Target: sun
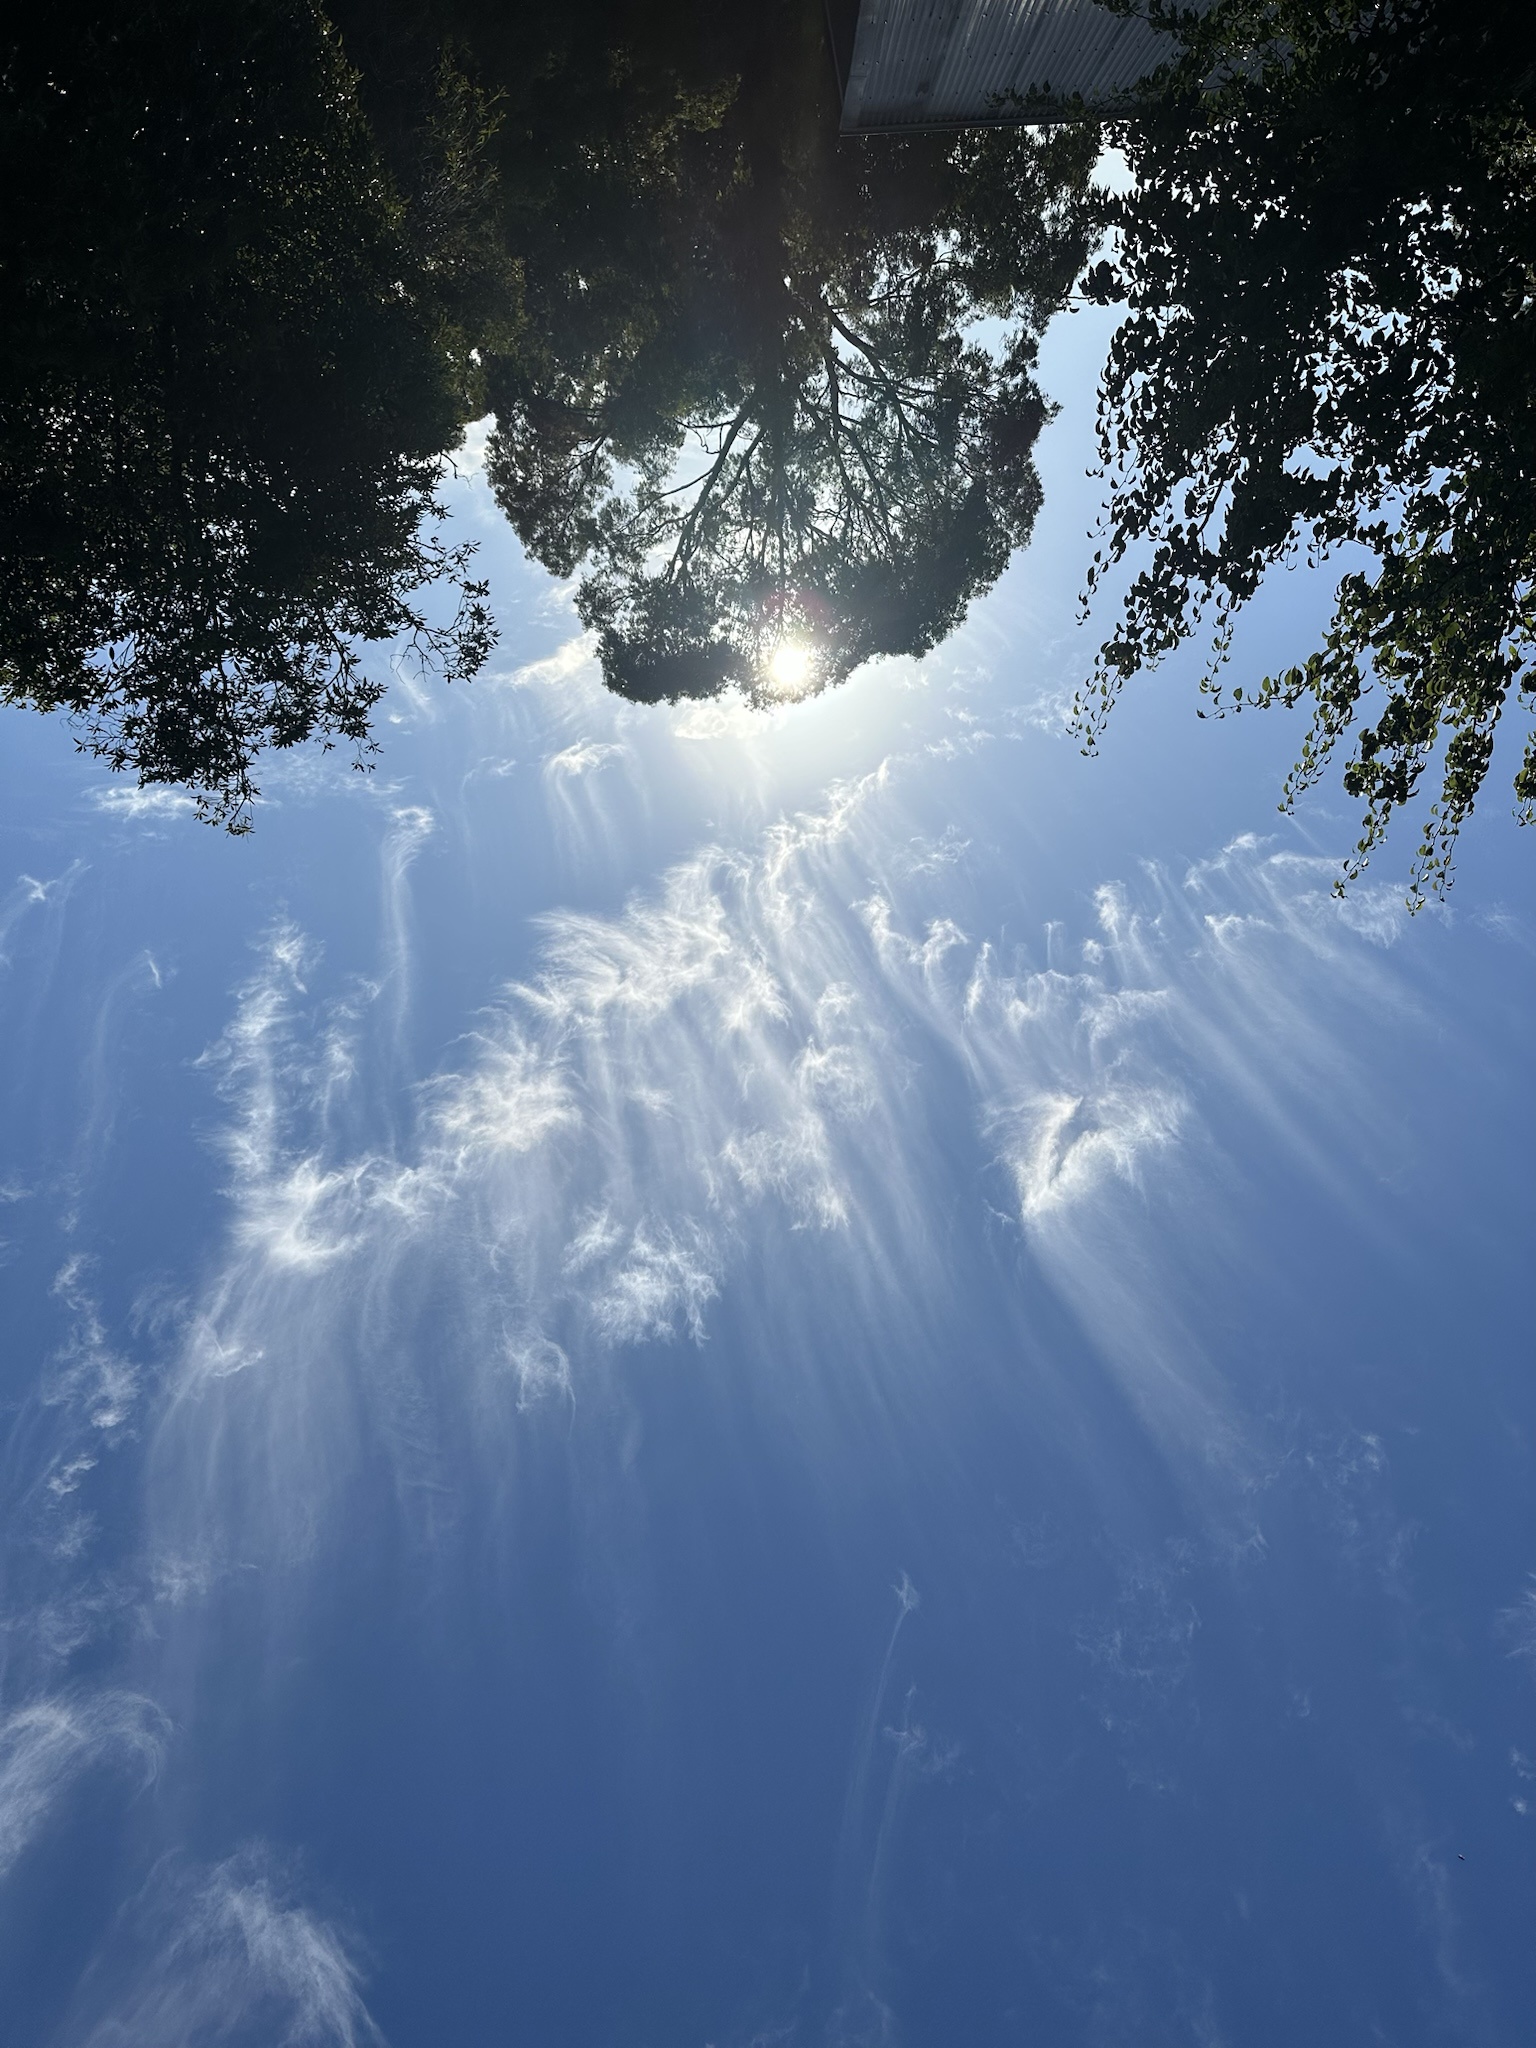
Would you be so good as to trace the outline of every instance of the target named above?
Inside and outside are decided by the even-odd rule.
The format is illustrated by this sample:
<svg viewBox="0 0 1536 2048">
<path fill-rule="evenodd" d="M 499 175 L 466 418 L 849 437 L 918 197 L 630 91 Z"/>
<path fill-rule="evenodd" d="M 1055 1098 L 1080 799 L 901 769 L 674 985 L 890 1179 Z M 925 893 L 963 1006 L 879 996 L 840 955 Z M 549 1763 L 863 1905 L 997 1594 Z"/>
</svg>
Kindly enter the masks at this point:
<svg viewBox="0 0 1536 2048">
<path fill-rule="evenodd" d="M 766 666 L 769 685 L 775 696 L 792 697 L 803 693 L 812 678 L 812 651 L 802 643 L 786 640 L 780 642 L 769 657 Z"/>
</svg>

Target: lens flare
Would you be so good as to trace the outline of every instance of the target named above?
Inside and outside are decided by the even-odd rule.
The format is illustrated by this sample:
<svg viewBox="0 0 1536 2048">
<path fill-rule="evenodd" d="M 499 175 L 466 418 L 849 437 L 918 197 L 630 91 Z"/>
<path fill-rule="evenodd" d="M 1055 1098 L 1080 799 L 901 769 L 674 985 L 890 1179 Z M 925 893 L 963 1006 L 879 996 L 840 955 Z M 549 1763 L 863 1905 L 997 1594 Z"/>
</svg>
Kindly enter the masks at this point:
<svg viewBox="0 0 1536 2048">
<path fill-rule="evenodd" d="M 769 657 L 766 666 L 769 685 L 775 695 L 791 697 L 801 694 L 809 687 L 812 675 L 812 656 L 809 648 L 797 642 L 787 640 L 780 643 Z"/>
</svg>

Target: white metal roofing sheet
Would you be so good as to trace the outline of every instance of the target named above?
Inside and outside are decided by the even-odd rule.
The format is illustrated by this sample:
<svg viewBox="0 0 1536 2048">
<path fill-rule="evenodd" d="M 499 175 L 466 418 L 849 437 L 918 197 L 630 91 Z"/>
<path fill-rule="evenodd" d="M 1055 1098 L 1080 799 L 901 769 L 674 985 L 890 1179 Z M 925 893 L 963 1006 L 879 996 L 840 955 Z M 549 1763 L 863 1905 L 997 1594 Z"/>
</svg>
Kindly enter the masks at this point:
<svg viewBox="0 0 1536 2048">
<path fill-rule="evenodd" d="M 1054 100 L 1080 94 L 1090 105 L 1112 100 L 1143 78 L 1171 53 L 1171 39 L 1136 18 L 1111 13 L 1091 0 L 862 0 L 849 68 L 841 121 L 844 132 L 968 124 L 1008 117 L 1007 95 L 1047 94 Z"/>
</svg>

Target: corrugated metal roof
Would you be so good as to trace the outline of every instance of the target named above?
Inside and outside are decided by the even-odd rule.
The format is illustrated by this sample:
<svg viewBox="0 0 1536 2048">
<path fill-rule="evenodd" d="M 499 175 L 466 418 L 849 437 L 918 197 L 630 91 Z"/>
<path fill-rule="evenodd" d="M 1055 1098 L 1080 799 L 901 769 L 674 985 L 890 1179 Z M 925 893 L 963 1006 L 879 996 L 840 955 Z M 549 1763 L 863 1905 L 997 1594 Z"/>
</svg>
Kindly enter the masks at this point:
<svg viewBox="0 0 1536 2048">
<path fill-rule="evenodd" d="M 1111 103 L 1173 53 L 1172 39 L 1139 19 L 1111 13 L 1091 0 L 863 0 L 848 69 L 841 126 L 846 133 L 928 126 L 959 126 L 1019 118 L 1006 101 L 1009 94 L 1064 100 L 1080 93 L 1090 105 Z"/>
</svg>

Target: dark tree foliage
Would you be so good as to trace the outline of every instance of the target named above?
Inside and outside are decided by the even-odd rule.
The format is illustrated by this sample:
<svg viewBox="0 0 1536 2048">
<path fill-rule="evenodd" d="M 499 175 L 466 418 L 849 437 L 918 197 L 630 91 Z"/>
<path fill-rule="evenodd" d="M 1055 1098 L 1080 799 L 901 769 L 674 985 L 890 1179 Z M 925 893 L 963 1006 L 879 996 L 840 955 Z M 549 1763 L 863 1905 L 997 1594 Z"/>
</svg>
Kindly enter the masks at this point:
<svg viewBox="0 0 1536 2048">
<path fill-rule="evenodd" d="M 1047 410 L 1033 376 L 1037 328 L 1020 320 L 1019 292 L 978 275 L 991 256 L 967 233 L 965 177 L 1003 170 L 1017 195 L 1017 220 L 1035 225 L 1064 292 L 1082 246 L 1051 247 L 1037 150 L 983 140 L 956 148 L 960 201 L 895 234 L 846 234 L 832 247 L 792 233 L 752 256 L 771 285 L 722 345 L 708 383 L 645 441 L 623 445 L 600 413 L 573 454 L 587 496 L 574 507 L 590 568 L 577 597 L 584 620 L 598 629 L 605 672 L 612 686 L 638 698 L 704 694 L 734 682 L 750 695 L 799 693 L 840 679 L 876 653 L 922 653 L 950 631 L 1028 537 L 1041 499 L 1031 451 Z M 592 456 L 627 460 L 635 481 L 596 510 Z M 1013 323 L 1005 346 L 988 348 L 968 335 L 982 313 Z"/>
<path fill-rule="evenodd" d="M 485 111 L 462 80 L 439 76 L 424 117 L 414 209 L 387 176 L 332 28 L 309 0 L 142 0 L 109 8 L 59 1 L 16 18 L 0 40 L 0 607 L 0 696 L 73 714 L 81 744 L 147 783 L 184 783 L 208 817 L 245 829 L 259 752 L 314 737 L 369 749 L 369 714 L 383 686 L 361 667 L 359 644 L 405 638 L 426 663 L 457 676 L 479 667 L 492 639 L 483 586 L 469 580 L 467 554 L 431 537 L 439 461 L 481 405 L 472 350 L 500 257 L 475 243 L 476 171 Z M 457 593 L 457 616 L 434 621 L 421 594 L 441 578 Z"/>
<path fill-rule="evenodd" d="M 1029 533 L 1040 495 L 1030 453 L 1047 408 L 1032 378 L 1036 337 L 1083 262 L 1094 227 L 1089 133 L 841 145 L 821 8 L 812 0 L 725 11 L 699 0 L 593 0 L 559 11 L 512 0 L 63 1 L 0 34 L 0 569 L 0 697 L 72 716 L 80 743 L 143 781 L 186 785 L 209 817 L 245 829 L 261 752 L 313 737 L 367 754 L 380 683 L 367 646 L 399 641 L 450 677 L 474 671 L 492 640 L 484 587 L 434 534 L 435 483 L 466 422 L 492 408 L 491 479 L 529 552 L 559 574 L 584 569 L 579 601 L 613 685 L 637 697 L 820 686 L 876 652 L 924 650 L 951 627 Z"/>
<path fill-rule="evenodd" d="M 1078 710 L 1090 748 L 1123 682 L 1177 646 L 1212 613 L 1217 659 L 1205 685 L 1217 713 L 1255 703 L 1310 706 L 1312 726 L 1284 796 L 1287 808 L 1348 738 L 1345 789 L 1366 804 L 1361 838 L 1345 873 L 1356 874 L 1437 755 L 1441 780 L 1415 864 L 1412 902 L 1447 885 L 1456 836 L 1486 778 L 1500 716 L 1513 697 L 1529 709 L 1536 596 L 1536 9 L 1516 0 L 1217 0 L 1203 13 L 1158 4 L 1185 54 L 1113 131 L 1136 182 L 1115 210 L 1116 252 L 1088 274 L 1093 297 L 1126 307 L 1101 390 L 1100 437 L 1108 480 L 1107 545 L 1089 577 L 1092 589 L 1136 541 L 1153 540 L 1151 563 L 1137 573 Z M 1234 615 L 1274 561 L 1354 547 L 1374 560 L 1343 575 L 1324 644 L 1299 665 L 1246 688 L 1221 680 Z M 1536 808 L 1536 740 L 1514 777 L 1522 819 Z"/>
<path fill-rule="evenodd" d="M 1032 376 L 1037 336 L 1084 263 L 1095 225 L 1090 132 L 842 141 L 820 9 L 789 0 L 757 10 L 613 8 L 605 44 L 575 40 L 530 75 L 474 73 L 501 94 L 500 169 L 509 243 L 520 253 L 525 326 L 486 370 L 496 421 L 488 475 L 528 551 L 558 575 L 584 570 L 577 599 L 612 687 L 645 702 L 739 686 L 750 694 L 801 693 L 839 679 L 875 653 L 922 652 L 949 631 L 1027 537 L 1040 500 L 1031 449 L 1048 410 Z M 472 71 L 486 40 L 475 25 L 462 29 Z"/>
</svg>

